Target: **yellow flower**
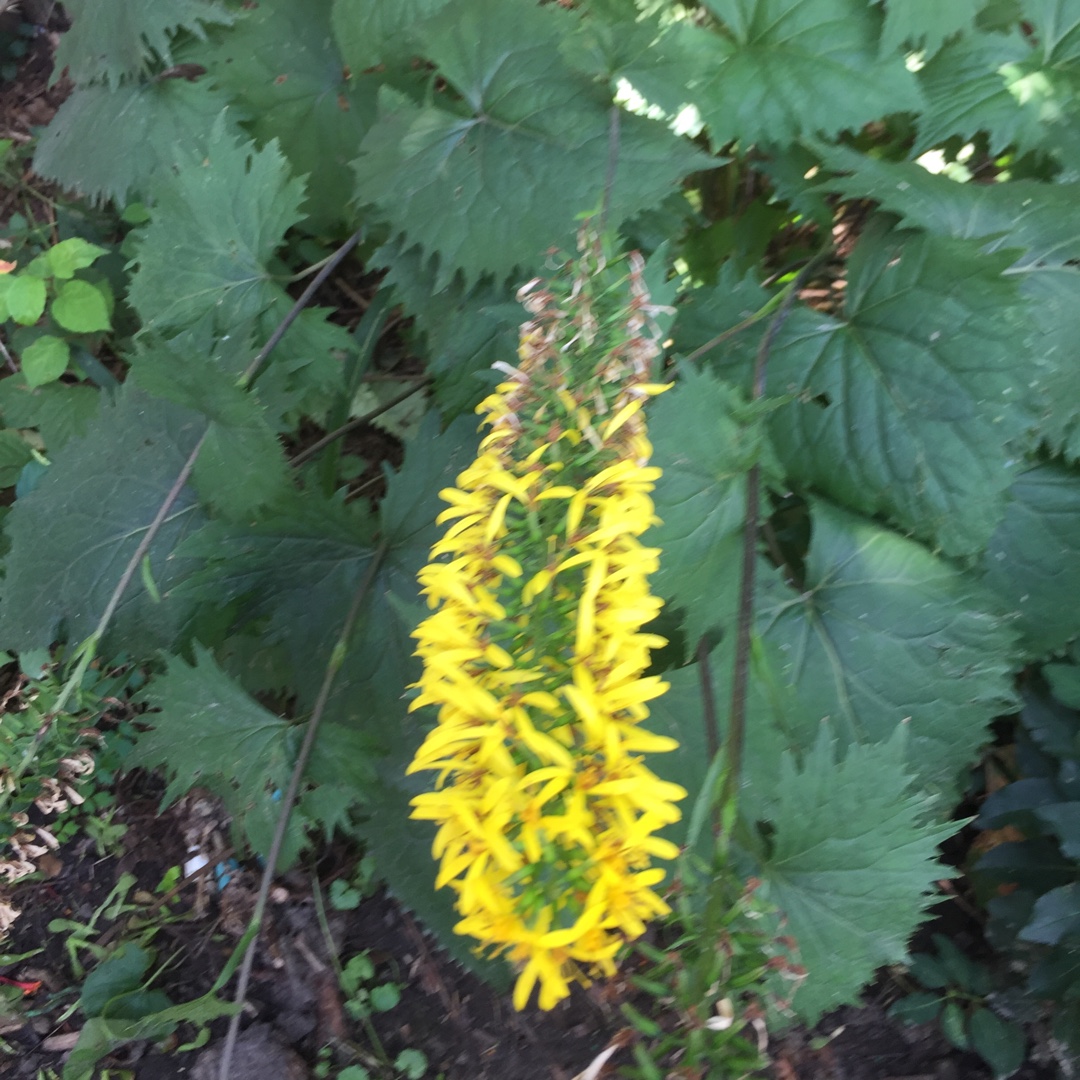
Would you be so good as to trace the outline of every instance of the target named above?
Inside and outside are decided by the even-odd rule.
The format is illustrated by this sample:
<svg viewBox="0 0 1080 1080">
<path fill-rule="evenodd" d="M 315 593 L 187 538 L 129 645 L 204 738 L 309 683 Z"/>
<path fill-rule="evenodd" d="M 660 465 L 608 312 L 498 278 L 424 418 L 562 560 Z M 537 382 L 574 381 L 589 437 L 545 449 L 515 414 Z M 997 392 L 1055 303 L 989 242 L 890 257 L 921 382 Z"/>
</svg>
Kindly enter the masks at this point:
<svg viewBox="0 0 1080 1080">
<path fill-rule="evenodd" d="M 611 286 L 594 238 L 587 235 L 580 258 L 549 283 L 532 282 L 519 295 L 532 318 L 522 326 L 517 366 L 496 365 L 507 377 L 477 408 L 487 429 L 477 457 L 441 495 L 448 505 L 437 520 L 448 526 L 418 578 L 432 613 L 414 633 L 424 667 L 412 709 L 434 705 L 439 715 L 408 771 L 436 771 L 435 789 L 413 799 L 413 816 L 437 823 L 433 855 L 441 864 L 435 886 L 454 889 L 460 920 L 455 927 L 518 967 L 514 1004 L 522 1009 L 538 985 L 540 1008 L 550 1008 L 567 995 L 571 982 L 614 973 L 615 954 L 669 908 L 656 890 L 666 875 L 651 861 L 675 857 L 677 849 L 654 832 L 677 819 L 684 790 L 653 775 L 641 755 L 672 750 L 676 742 L 645 730 L 649 703 L 668 688 L 660 678 L 645 675 L 651 650 L 666 643 L 641 629 L 662 607 L 647 587 L 660 553 L 639 538 L 656 521 L 650 494 L 660 470 L 650 467 L 642 404 L 665 387 L 648 382 L 658 350 L 639 257 L 631 256 L 620 288 Z"/>
</svg>

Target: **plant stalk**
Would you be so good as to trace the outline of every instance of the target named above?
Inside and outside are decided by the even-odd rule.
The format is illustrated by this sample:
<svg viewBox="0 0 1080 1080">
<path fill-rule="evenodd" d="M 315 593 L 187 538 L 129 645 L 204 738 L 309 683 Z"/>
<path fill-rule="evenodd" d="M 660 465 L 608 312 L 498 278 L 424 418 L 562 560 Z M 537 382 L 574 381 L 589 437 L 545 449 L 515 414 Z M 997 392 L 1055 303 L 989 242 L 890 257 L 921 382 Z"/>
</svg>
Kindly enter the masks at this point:
<svg viewBox="0 0 1080 1080">
<path fill-rule="evenodd" d="M 754 598 L 760 517 L 761 468 L 756 462 L 747 473 L 746 504 L 743 533 L 741 577 L 738 603 L 730 712 L 725 750 L 727 758 L 719 805 L 722 815 L 738 793 L 745 737 L 746 712 L 754 615 Z M 830 255 L 831 247 L 814 256 L 779 296 L 779 303 L 758 347 L 754 366 L 751 400 L 757 402 L 765 396 L 768 356 L 800 290 L 812 273 Z"/>
<path fill-rule="evenodd" d="M 327 664 L 323 680 L 285 793 L 266 860 L 254 909 L 249 925 L 251 939 L 242 961 L 234 1001 L 241 1005 L 245 999 L 251 975 L 262 922 L 293 807 L 296 801 L 305 770 L 327 707 L 332 687 L 343 662 L 353 631 L 386 551 L 385 540 L 375 551 L 354 597 L 338 638 Z M 241 1013 L 239 1009 L 231 1018 L 219 1065 L 219 1080 L 229 1080 L 232 1060 L 239 1031 Z"/>
</svg>

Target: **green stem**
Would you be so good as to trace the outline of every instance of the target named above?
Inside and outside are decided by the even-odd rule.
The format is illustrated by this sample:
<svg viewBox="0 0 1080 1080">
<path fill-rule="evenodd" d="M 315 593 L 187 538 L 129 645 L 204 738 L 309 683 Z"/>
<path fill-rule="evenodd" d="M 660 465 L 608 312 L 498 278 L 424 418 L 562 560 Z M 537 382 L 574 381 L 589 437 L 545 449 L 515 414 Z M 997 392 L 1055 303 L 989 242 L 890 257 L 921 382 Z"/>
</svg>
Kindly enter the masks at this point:
<svg viewBox="0 0 1080 1080">
<path fill-rule="evenodd" d="M 726 746 L 726 770 L 720 797 L 720 814 L 727 814 L 737 796 L 745 737 L 745 726 L 754 613 L 754 594 L 759 534 L 761 467 L 755 463 L 747 473 L 746 506 L 743 534 L 741 577 L 738 605 L 731 701 Z M 830 248 L 821 252 L 805 266 L 791 283 L 776 298 L 775 313 L 760 343 L 756 354 L 751 397 L 758 402 L 765 396 L 767 360 L 774 341 L 787 318 L 800 289 L 812 273 L 832 253 Z"/>
<path fill-rule="evenodd" d="M 797 277 L 776 293 L 760 308 L 748 317 L 714 337 L 687 356 L 684 362 L 693 362 L 719 345 L 778 311 L 786 309 L 797 295 L 797 288 L 801 288 L 807 270 L 819 262 L 816 258 L 806 265 Z"/>
</svg>

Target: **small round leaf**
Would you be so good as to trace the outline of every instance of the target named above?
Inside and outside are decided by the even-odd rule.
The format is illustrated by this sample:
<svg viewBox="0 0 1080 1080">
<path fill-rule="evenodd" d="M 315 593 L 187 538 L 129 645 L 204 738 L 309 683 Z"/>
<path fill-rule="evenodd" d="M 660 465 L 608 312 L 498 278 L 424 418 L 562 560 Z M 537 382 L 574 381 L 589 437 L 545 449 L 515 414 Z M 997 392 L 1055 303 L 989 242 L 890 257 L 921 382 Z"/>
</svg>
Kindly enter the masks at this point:
<svg viewBox="0 0 1080 1080">
<path fill-rule="evenodd" d="M 62 285 L 51 307 L 51 313 L 56 322 L 69 331 L 83 333 L 110 329 L 110 321 L 106 302 L 100 291 L 91 283 L 80 280 L 71 280 Z"/>
<path fill-rule="evenodd" d="M 428 1065 L 427 1059 L 423 1052 L 417 1049 L 408 1048 L 399 1053 L 394 1062 L 395 1068 L 404 1074 L 407 1080 L 421 1080 L 427 1071 Z"/>
<path fill-rule="evenodd" d="M 385 1012 L 394 1008 L 400 1000 L 400 992 L 398 986 L 392 982 L 373 987 L 370 993 L 370 1000 L 373 1008 L 379 1012 Z"/>
<path fill-rule="evenodd" d="M 69 360 L 69 346 L 63 340 L 51 335 L 43 335 L 21 352 L 22 371 L 28 385 L 32 387 L 41 386 L 55 381 L 61 377 L 67 368 Z"/>
<path fill-rule="evenodd" d="M 10 317 L 22 325 L 30 326 L 36 324 L 43 313 L 46 300 L 46 290 L 44 282 L 39 278 L 25 275 L 12 279 L 5 298 Z"/>
<path fill-rule="evenodd" d="M 90 243 L 79 237 L 73 237 L 60 242 L 45 253 L 52 275 L 58 279 L 71 279 L 77 270 L 88 267 L 98 258 L 106 253 L 106 249 Z"/>
</svg>

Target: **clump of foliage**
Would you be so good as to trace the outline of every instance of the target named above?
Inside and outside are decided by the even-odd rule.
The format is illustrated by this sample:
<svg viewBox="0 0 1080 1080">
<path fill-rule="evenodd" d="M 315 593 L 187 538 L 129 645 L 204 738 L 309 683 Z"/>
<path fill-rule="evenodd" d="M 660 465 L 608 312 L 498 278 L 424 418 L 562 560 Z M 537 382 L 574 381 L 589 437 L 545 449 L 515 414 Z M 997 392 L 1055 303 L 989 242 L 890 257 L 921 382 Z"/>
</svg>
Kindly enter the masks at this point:
<svg viewBox="0 0 1080 1080">
<path fill-rule="evenodd" d="M 988 911 L 987 938 L 1006 962 L 995 978 L 995 991 L 1020 1019 L 1033 1019 L 1038 1001 L 1056 1003 L 1052 1033 L 1074 1055 L 1080 1054 L 1080 1035 L 1077 986 L 1080 919 L 1077 896 L 1080 873 L 1080 840 L 1076 780 L 1080 758 L 1080 695 L 1074 645 L 1064 658 L 1042 668 L 1045 681 L 1025 694 L 1011 780 L 988 796 L 978 819 L 993 843 L 972 867 L 972 876 Z"/>
<path fill-rule="evenodd" d="M 667 603 L 650 631 L 672 643 L 652 657 L 669 690 L 651 705 L 651 727 L 679 743 L 654 769 L 697 802 L 726 743 L 729 865 L 758 881 L 770 938 L 792 937 L 806 975 L 792 1004 L 808 1020 L 855 996 L 879 965 L 905 962 L 908 939 L 945 870 L 935 856 L 967 769 L 990 738 L 989 720 L 1014 708 L 1013 675 L 1080 637 L 1072 594 L 1080 583 L 1080 325 L 1080 143 L 1076 138 L 1080 46 L 1069 0 L 878 2 L 874 0 L 587 0 L 549 5 L 526 0 L 271 0 L 160 5 L 74 0 L 57 59 L 76 85 L 36 147 L 36 172 L 128 215 L 107 346 L 125 364 L 123 386 L 94 390 L 74 369 L 55 381 L 12 375 L 0 387 L 4 428 L 35 433 L 49 466 L 6 517 L 0 647 L 21 653 L 65 641 L 76 656 L 129 654 L 159 665 L 144 694 L 153 711 L 132 760 L 168 770 L 170 798 L 198 782 L 226 798 L 239 836 L 282 865 L 319 833 L 346 827 L 364 838 L 390 888 L 463 961 L 498 983 L 506 972 L 471 955 L 434 880 L 430 826 L 408 816 L 420 783 L 405 772 L 433 719 L 405 696 L 421 673 L 410 636 L 423 616 L 416 577 L 436 539 L 439 496 L 476 455 L 475 409 L 518 355 L 517 286 L 544 273 L 548 249 L 571 250 L 580 215 L 605 195 L 607 227 L 643 257 L 674 387 L 648 406 L 658 522 L 643 540 L 663 553 L 651 586 Z M 355 487 L 357 460 L 333 441 L 288 460 L 302 426 L 339 431 L 372 374 L 385 313 L 397 306 L 409 317 L 408 344 L 425 365 L 427 410 L 378 500 Z M 353 332 L 311 306 L 288 324 L 291 283 L 351 235 L 377 293 Z M 279 803 L 302 743 L 311 752 L 284 843 L 272 842 Z M 716 678 L 716 708 L 702 694 L 704 667 Z M 291 705 L 282 715 L 265 706 L 267 689 Z M 687 821 L 663 834 L 684 845 Z"/>
</svg>

